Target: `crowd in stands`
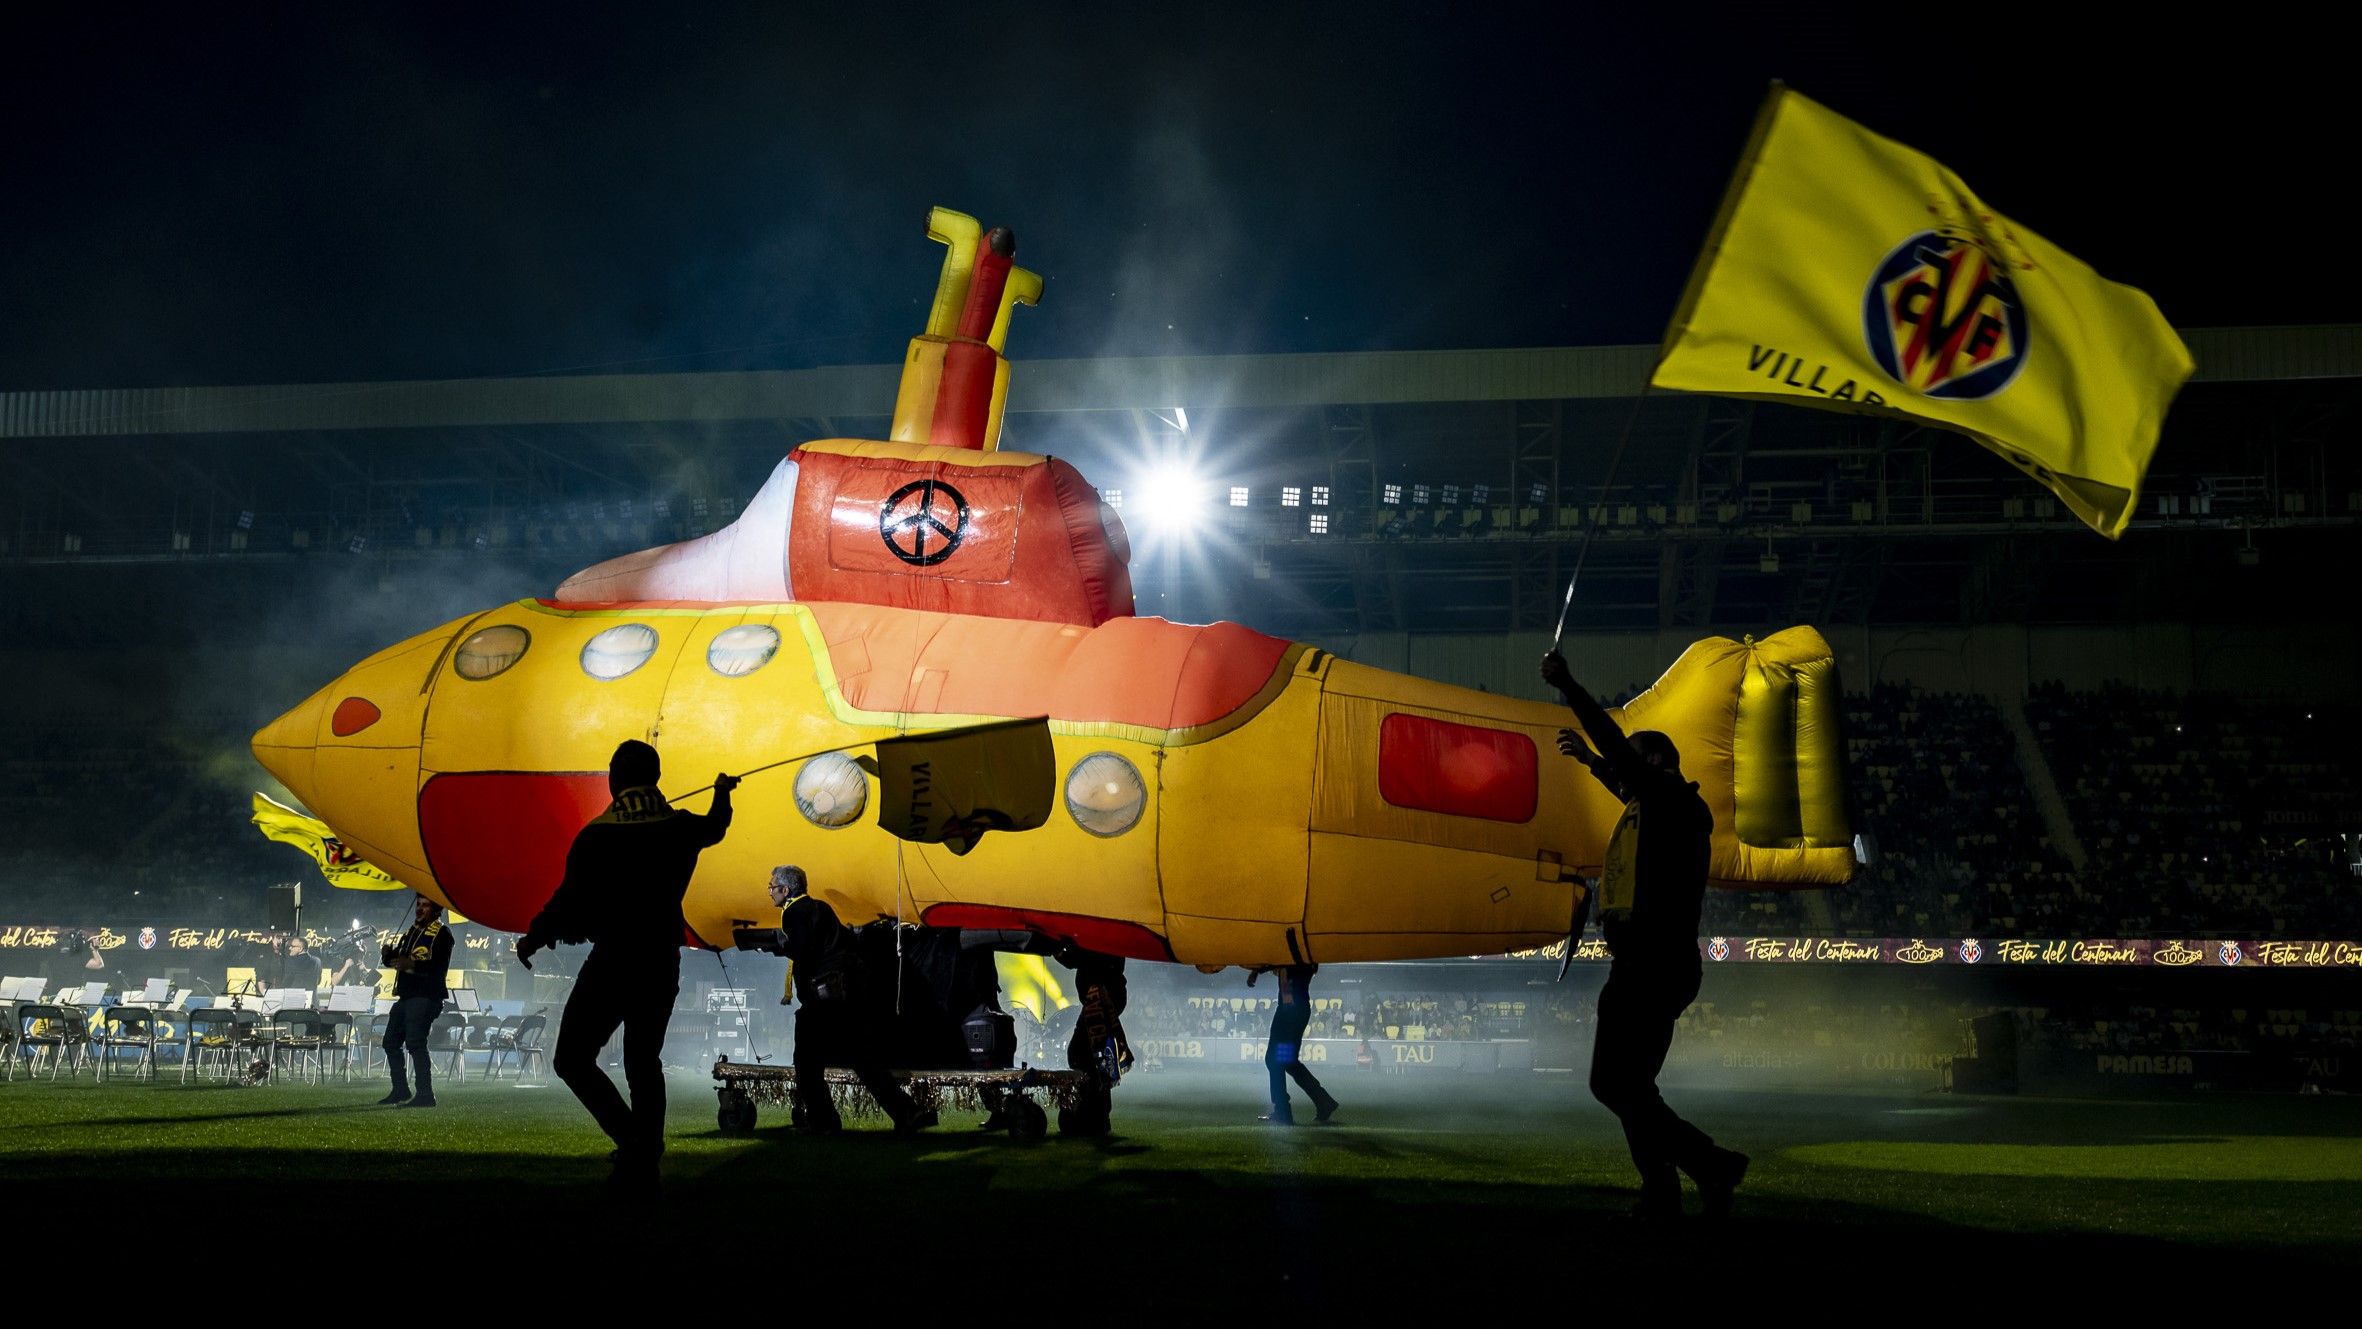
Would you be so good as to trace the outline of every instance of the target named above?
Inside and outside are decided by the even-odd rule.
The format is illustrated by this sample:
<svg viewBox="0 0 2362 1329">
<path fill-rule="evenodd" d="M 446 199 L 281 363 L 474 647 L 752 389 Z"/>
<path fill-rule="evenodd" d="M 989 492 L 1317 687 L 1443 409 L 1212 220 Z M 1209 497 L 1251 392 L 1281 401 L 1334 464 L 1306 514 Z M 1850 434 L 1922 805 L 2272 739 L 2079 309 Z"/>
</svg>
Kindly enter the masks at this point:
<svg viewBox="0 0 2362 1329">
<path fill-rule="evenodd" d="M 2340 827 L 2362 828 L 2362 786 L 2345 745 L 2357 734 L 2353 715 L 2300 704 L 2112 689 L 2090 693 L 2041 688 L 2025 704 L 2036 752 L 2024 753 L 2001 706 L 1983 697 L 1885 685 L 1847 699 L 1847 731 L 1854 816 L 1873 858 L 1848 887 L 1818 892 L 1712 892 L 1705 919 L 1708 932 L 1725 935 L 2345 938 L 2362 934 L 2362 897 Z M 2051 833 L 2024 763 L 2043 762 L 2064 803 L 2055 812 L 2081 843 L 2082 866 Z"/>
<path fill-rule="evenodd" d="M 2357 733 L 2352 714 L 2313 706 L 2122 688 L 2080 693 L 2044 686 L 2028 700 L 2027 710 L 2088 856 L 2081 882 L 2085 898 L 2103 905 L 2126 935 L 2214 934 L 2345 937 L 2362 927 L 2362 900 L 2336 828 L 2356 829 L 2362 794 L 2350 743 Z"/>
<path fill-rule="evenodd" d="M 2309 1008 L 2161 1007 L 2127 1003 L 2105 1003 L 2073 1008 L 2019 1008 L 2020 1039 L 2029 1046 L 2108 1052 L 2217 1051 L 2316 1055 L 2327 1050 L 2362 1050 L 2362 1009 Z"/>
<path fill-rule="evenodd" d="M 251 824 L 251 791 L 260 772 L 246 752 L 246 734 L 235 717 L 196 716 L 180 731 L 168 734 L 103 715 L 27 715 L 0 759 L 0 815 L 12 832 L 0 840 L 0 893 L 11 922 L 177 923 L 218 921 L 259 926 L 269 884 L 318 876 L 299 851 L 265 841 Z"/>
</svg>

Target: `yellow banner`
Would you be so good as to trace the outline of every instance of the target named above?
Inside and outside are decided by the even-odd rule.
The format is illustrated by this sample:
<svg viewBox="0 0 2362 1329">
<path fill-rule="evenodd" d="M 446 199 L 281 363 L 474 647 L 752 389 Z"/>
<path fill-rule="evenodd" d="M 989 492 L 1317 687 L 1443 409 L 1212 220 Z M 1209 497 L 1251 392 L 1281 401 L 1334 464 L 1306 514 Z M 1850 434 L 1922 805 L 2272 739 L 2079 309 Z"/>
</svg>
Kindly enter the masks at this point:
<svg viewBox="0 0 2362 1329">
<path fill-rule="evenodd" d="M 402 890 L 408 887 L 385 873 L 353 856 L 324 822 L 280 804 L 258 792 L 253 795 L 253 822 L 268 839 L 301 848 L 317 862 L 331 885 L 349 889 L 374 890 Z"/>
<path fill-rule="evenodd" d="M 2113 539 L 2128 525 L 2167 407 L 2195 363 L 2146 294 L 2100 277 L 2089 266 L 1987 206 L 1943 164 L 1870 131 L 1785 88 L 1772 90 L 1669 332 L 1652 386 L 1858 412 L 1911 415 L 1969 435 L 2050 489 L 2084 522 Z"/>
</svg>

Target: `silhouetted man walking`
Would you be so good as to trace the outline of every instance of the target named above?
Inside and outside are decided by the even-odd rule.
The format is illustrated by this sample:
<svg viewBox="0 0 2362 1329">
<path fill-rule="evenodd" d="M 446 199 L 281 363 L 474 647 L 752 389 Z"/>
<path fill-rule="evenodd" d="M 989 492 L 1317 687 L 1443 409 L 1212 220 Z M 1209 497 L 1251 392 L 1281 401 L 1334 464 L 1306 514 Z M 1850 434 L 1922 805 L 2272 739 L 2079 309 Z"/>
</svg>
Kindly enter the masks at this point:
<svg viewBox="0 0 2362 1329">
<path fill-rule="evenodd" d="M 1575 758 L 1625 804 L 1607 851 L 1599 899 L 1603 934 L 1614 960 L 1600 999 L 1589 1085 L 1595 1097 L 1620 1118 L 1642 1186 L 1638 1217 L 1677 1218 L 1682 1213 L 1677 1168 L 1697 1183 L 1707 1217 L 1723 1216 L 1749 1164 L 1746 1155 L 1716 1146 L 1709 1136 L 1671 1111 L 1655 1087 L 1680 1016 L 1697 995 L 1703 976 L 1697 941 L 1714 821 L 1695 784 L 1682 778 L 1677 747 L 1662 732 L 1640 731 L 1627 738 L 1593 697 L 1573 679 L 1562 656 L 1554 650 L 1542 659 L 1542 678 L 1560 691 L 1597 750 L 1596 754 L 1571 730 L 1560 731 L 1560 750 Z"/>
<path fill-rule="evenodd" d="M 1279 1125 L 1295 1124 L 1287 1085 L 1291 1078 L 1306 1092 L 1316 1108 L 1316 1123 L 1328 1124 L 1340 1106 L 1302 1061 L 1302 1044 L 1311 1016 L 1310 980 L 1319 967 L 1310 963 L 1280 967 L 1277 999 L 1264 1060 L 1267 1069 L 1271 1107 L 1261 1119 Z M 1250 971 L 1250 987 L 1261 971 Z"/>
<path fill-rule="evenodd" d="M 775 868 L 768 887 L 773 903 L 781 907 L 780 948 L 791 964 L 791 991 L 798 1003 L 793 1059 L 796 1099 L 802 1113 L 800 1128 L 814 1134 L 837 1134 L 843 1127 L 825 1078 L 831 1064 L 852 1068 L 898 1131 L 907 1133 L 937 1124 L 935 1112 L 919 1110 L 888 1068 L 883 1032 L 873 1010 L 882 994 L 860 989 L 886 981 L 883 976 L 864 972 L 854 939 L 829 907 L 807 893 L 808 879 L 800 866 L 784 865 Z"/>
<path fill-rule="evenodd" d="M 717 774 L 711 810 L 703 815 L 674 810 L 656 786 L 662 774 L 657 750 L 642 741 L 620 743 L 610 762 L 611 807 L 578 833 L 569 852 L 563 881 L 516 945 L 517 958 L 529 968 L 532 954 L 557 943 L 592 943 L 564 1010 L 552 1060 L 555 1069 L 615 1143 L 617 1168 L 652 1168 L 663 1151 L 665 1092 L 660 1053 L 679 983 L 679 951 L 686 933 L 680 905 L 701 851 L 723 839 L 732 818 L 731 793 L 739 779 Z M 632 1098 L 628 1105 L 596 1059 L 619 1025 L 623 1032 L 624 1073 Z"/>
</svg>

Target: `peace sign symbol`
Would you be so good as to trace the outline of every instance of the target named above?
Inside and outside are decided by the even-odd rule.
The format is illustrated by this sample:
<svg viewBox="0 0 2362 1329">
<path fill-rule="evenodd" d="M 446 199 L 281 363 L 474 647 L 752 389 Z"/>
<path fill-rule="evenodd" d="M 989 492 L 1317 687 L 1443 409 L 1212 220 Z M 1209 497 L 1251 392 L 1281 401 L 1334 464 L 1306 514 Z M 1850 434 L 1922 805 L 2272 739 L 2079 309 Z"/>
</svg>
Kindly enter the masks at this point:
<svg viewBox="0 0 2362 1329">
<path fill-rule="evenodd" d="M 969 503 L 957 489 L 942 480 L 927 478 L 902 485 L 880 506 L 879 533 L 890 552 L 898 559 L 913 566 L 931 566 L 947 559 L 960 548 L 970 517 Z M 940 548 L 930 550 L 930 535 L 940 542 Z"/>
</svg>

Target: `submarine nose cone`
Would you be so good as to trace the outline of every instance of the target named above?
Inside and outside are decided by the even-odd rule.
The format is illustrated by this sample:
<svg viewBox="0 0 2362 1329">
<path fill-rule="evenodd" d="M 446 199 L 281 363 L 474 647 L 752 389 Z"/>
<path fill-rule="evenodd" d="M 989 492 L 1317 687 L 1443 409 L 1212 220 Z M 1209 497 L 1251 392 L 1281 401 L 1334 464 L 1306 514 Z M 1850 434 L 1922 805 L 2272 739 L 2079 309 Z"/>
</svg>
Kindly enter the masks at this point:
<svg viewBox="0 0 2362 1329">
<path fill-rule="evenodd" d="M 333 685 L 311 695 L 258 731 L 250 744 L 258 762 L 298 798 L 309 801 L 315 751 L 330 693 L 335 689 Z"/>
</svg>

